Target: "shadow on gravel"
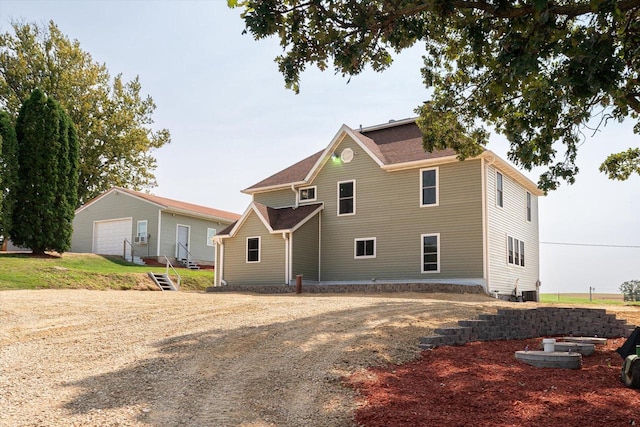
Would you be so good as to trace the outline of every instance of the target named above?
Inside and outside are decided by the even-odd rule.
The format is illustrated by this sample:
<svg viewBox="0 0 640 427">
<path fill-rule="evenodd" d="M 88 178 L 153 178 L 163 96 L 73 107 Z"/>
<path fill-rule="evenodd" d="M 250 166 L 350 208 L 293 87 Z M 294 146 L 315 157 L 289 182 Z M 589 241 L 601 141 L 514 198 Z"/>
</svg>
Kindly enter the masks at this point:
<svg viewBox="0 0 640 427">
<path fill-rule="evenodd" d="M 64 406 L 67 410 L 80 414 L 98 410 L 132 407 L 132 419 L 158 425 L 236 425 L 242 423 L 272 423 L 278 425 L 347 425 L 351 423 L 354 401 L 352 391 L 343 385 L 342 374 L 353 371 L 359 367 L 387 363 L 399 354 L 408 360 L 417 353 L 418 338 L 431 332 L 424 324 L 416 325 L 416 316 L 438 324 L 455 322 L 456 304 L 451 302 L 434 304 L 433 309 L 424 303 L 384 301 L 370 306 L 338 311 L 255 327 L 245 326 L 227 330 L 212 328 L 206 332 L 182 335 L 160 340 L 155 345 L 157 351 L 144 360 L 132 360 L 126 368 L 66 384 L 83 390 L 76 398 Z"/>
</svg>

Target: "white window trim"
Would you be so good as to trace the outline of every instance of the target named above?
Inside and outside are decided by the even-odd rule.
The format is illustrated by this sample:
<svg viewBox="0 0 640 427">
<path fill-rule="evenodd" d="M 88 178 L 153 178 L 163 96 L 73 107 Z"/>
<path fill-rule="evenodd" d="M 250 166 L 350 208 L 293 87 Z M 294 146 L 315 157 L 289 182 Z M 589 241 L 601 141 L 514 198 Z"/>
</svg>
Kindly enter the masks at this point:
<svg viewBox="0 0 640 427">
<path fill-rule="evenodd" d="M 136 236 L 140 237 L 140 225 L 141 223 L 145 223 L 145 230 L 146 230 L 144 238 L 148 237 L 148 220 L 139 220 L 137 221 L 136 232 Z"/>
<path fill-rule="evenodd" d="M 495 206 L 499 208 L 503 208 L 504 206 L 504 198 L 505 200 L 504 193 L 504 175 L 500 172 L 496 170 L 495 181 Z M 500 182 L 501 180 L 502 185 L 500 190 L 502 197 L 502 205 L 497 202 L 499 201 L 498 194 L 499 189 L 498 188 L 498 174 L 501 178 Z"/>
<path fill-rule="evenodd" d="M 428 207 L 439 206 L 439 167 L 432 167 L 430 168 L 426 168 L 420 169 L 420 175 L 419 179 L 420 183 L 419 190 L 419 207 Z M 435 182 L 436 196 L 435 203 L 431 204 L 423 204 L 423 171 L 435 170 Z"/>
<path fill-rule="evenodd" d="M 317 200 L 317 186 L 308 186 L 306 187 L 300 187 L 298 190 L 298 194 L 299 202 L 302 203 L 313 202 Z M 302 190 L 307 190 L 309 189 L 314 189 L 314 198 L 310 199 L 302 199 L 301 194 Z"/>
<path fill-rule="evenodd" d="M 246 238 L 245 255 L 245 262 L 248 264 L 253 264 L 260 263 L 261 261 L 261 236 L 250 236 Z M 250 239 L 258 239 L 258 260 L 256 261 L 249 261 L 248 258 L 248 253 L 249 255 L 248 248 L 248 243 Z"/>
<path fill-rule="evenodd" d="M 377 244 L 376 237 L 369 237 L 367 238 L 355 238 L 354 241 L 354 259 L 369 259 L 376 258 L 377 256 Z M 357 243 L 363 241 L 373 241 L 373 255 L 371 255 L 357 256 Z"/>
<path fill-rule="evenodd" d="M 337 193 L 336 197 L 337 203 L 337 216 L 350 216 L 356 214 L 356 179 L 352 180 L 339 181 L 337 184 Z M 353 212 L 349 213 L 345 213 L 341 214 L 340 211 L 340 185 L 346 183 L 353 183 Z"/>
<path fill-rule="evenodd" d="M 516 238 L 510 235 L 506 235 L 506 248 L 505 261 L 508 266 L 510 266 L 522 268 L 526 268 L 526 261 L 524 266 L 522 266 L 522 249 L 524 249 L 525 243 L 524 241 Z M 513 243 L 513 262 L 509 262 L 509 239 L 512 239 Z M 518 254 L 518 263 L 516 263 L 516 251 Z M 515 249 L 517 245 L 517 250 Z"/>
<path fill-rule="evenodd" d="M 216 246 L 215 245 L 215 243 L 213 241 L 213 237 L 215 237 L 217 233 L 217 231 L 215 228 L 207 227 L 207 234 L 206 238 L 207 242 L 206 241 L 207 246 L 212 247 Z M 209 237 L 209 231 L 212 230 L 213 230 L 213 236 Z"/>
<path fill-rule="evenodd" d="M 528 191 L 526 191 L 525 200 L 526 208 L 525 206 L 525 211 L 526 221 L 530 223 L 532 220 L 533 214 L 532 216 L 533 208 L 532 204 L 533 206 L 532 194 Z"/>
<path fill-rule="evenodd" d="M 420 255 L 421 253 L 420 259 L 421 273 L 423 274 L 440 273 L 441 267 L 441 256 L 440 237 L 440 233 L 428 233 L 426 234 L 421 234 L 420 239 Z M 435 271 L 431 270 L 427 271 L 424 270 L 424 237 L 432 237 L 436 235 L 437 241 L 437 268 Z"/>
</svg>

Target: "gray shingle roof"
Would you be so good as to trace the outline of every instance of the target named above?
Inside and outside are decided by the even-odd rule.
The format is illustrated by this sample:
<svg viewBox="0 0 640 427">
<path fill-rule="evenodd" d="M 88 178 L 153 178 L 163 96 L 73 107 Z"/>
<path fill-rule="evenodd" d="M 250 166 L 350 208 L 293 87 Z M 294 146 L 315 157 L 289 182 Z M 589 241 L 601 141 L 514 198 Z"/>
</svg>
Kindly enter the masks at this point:
<svg viewBox="0 0 640 427">
<path fill-rule="evenodd" d="M 430 153 L 425 151 L 422 145 L 422 133 L 414 121 L 405 120 L 395 125 L 391 124 L 380 128 L 366 129 L 361 132 L 351 130 L 355 137 L 384 165 L 390 165 L 453 156 L 457 155 L 453 149 L 440 150 Z M 255 190 L 271 187 L 277 187 L 300 182 L 304 180 L 325 151 L 323 150 L 312 155 L 277 173 L 243 190 L 251 193 Z"/>
</svg>

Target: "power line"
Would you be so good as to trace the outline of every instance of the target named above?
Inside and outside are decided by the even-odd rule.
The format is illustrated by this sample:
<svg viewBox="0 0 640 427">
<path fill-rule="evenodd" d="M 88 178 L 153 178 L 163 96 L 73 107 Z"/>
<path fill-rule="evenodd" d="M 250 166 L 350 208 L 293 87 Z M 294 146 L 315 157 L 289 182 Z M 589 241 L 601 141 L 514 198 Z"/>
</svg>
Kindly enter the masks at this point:
<svg viewBox="0 0 640 427">
<path fill-rule="evenodd" d="M 640 249 L 640 245 L 617 245 L 599 244 L 579 243 L 557 242 L 542 242 L 541 240 L 540 244 L 559 245 L 575 246 L 594 247 L 600 247 L 623 248 L 633 248 Z"/>
</svg>

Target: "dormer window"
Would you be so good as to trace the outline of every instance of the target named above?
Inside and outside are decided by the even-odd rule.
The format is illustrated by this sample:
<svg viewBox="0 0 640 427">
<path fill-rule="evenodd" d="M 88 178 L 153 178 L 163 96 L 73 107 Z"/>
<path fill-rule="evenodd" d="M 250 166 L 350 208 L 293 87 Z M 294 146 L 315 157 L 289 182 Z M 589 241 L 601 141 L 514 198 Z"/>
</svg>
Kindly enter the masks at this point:
<svg viewBox="0 0 640 427">
<path fill-rule="evenodd" d="M 301 188 L 299 190 L 299 201 L 302 202 L 306 202 L 315 201 L 317 198 L 317 189 L 316 185 L 311 187 L 307 187 Z"/>
</svg>

